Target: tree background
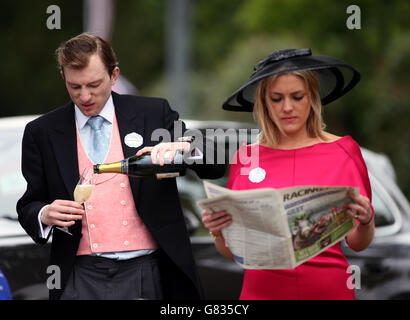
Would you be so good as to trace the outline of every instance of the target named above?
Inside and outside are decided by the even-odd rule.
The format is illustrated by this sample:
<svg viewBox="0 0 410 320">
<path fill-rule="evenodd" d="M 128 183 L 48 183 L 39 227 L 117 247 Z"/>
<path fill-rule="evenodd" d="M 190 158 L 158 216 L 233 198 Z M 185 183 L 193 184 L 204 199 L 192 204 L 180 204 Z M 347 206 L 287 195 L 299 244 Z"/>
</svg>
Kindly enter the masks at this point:
<svg viewBox="0 0 410 320">
<path fill-rule="evenodd" d="M 345 11 L 352 1 L 298 0 L 191 0 L 190 66 L 188 93 L 191 102 L 189 110 L 182 117 L 253 122 L 251 114 L 227 112 L 221 109 L 222 102 L 251 75 L 254 64 L 277 49 L 310 47 L 314 54 L 330 55 L 341 59 L 353 65 L 360 71 L 362 78 L 356 88 L 341 99 L 324 107 L 324 117 L 329 131 L 339 135 L 352 135 L 360 144 L 374 151 L 385 153 L 390 157 L 397 172 L 398 183 L 409 199 L 410 192 L 410 105 L 410 4 L 409 0 L 383 1 L 360 0 L 353 3 L 361 8 L 361 30 L 349 30 L 346 26 L 346 21 L 349 16 Z M 0 3 L 0 74 L 1 102 L 0 117 L 45 113 L 66 102 L 69 98 L 58 72 L 53 52 L 60 43 L 83 31 L 83 2 L 79 0 L 22 0 L 18 1 L 6 0 Z M 141 95 L 169 97 L 169 80 L 165 70 L 167 4 L 165 0 L 117 0 L 115 22 L 112 42 L 120 62 L 121 71 L 138 89 Z M 47 15 L 46 10 L 49 5 L 59 5 L 62 16 L 60 30 L 48 30 L 46 26 Z"/>
</svg>

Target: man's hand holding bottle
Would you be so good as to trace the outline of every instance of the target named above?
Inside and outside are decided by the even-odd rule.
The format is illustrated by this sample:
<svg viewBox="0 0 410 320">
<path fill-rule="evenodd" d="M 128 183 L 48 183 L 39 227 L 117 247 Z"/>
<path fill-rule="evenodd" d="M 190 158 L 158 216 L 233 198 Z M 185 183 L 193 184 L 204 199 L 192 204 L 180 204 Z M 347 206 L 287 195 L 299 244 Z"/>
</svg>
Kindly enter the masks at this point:
<svg viewBox="0 0 410 320">
<path fill-rule="evenodd" d="M 173 161 L 177 151 L 181 151 L 184 153 L 189 151 L 191 146 L 189 142 L 168 142 L 166 143 L 160 143 L 152 147 L 145 147 L 137 152 L 136 156 L 140 156 L 143 154 L 150 152 L 151 154 L 151 159 L 153 164 L 157 164 L 157 161 L 161 167 L 164 165 L 166 159 L 169 163 Z"/>
</svg>

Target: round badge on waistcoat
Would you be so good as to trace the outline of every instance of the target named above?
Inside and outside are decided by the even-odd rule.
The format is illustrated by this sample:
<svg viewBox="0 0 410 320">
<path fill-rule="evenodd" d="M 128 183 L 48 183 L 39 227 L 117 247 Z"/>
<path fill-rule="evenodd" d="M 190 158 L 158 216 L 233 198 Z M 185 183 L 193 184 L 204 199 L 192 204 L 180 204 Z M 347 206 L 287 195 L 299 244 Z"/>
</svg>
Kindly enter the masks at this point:
<svg viewBox="0 0 410 320">
<path fill-rule="evenodd" d="M 266 171 L 263 169 L 259 167 L 252 169 L 249 174 L 249 180 L 253 183 L 258 183 L 264 180 L 266 176 Z"/>
<path fill-rule="evenodd" d="M 124 138 L 124 143 L 129 147 L 136 148 L 142 145 L 143 143 L 143 137 L 135 132 L 134 132 L 127 134 Z"/>
</svg>

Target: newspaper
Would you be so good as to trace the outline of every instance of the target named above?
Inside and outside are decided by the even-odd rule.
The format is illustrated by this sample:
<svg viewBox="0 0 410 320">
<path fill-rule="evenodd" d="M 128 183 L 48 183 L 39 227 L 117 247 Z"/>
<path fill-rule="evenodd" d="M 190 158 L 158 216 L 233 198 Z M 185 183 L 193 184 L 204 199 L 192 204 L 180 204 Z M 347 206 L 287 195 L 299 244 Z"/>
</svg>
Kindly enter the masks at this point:
<svg viewBox="0 0 410 320">
<path fill-rule="evenodd" d="M 304 186 L 276 189 L 270 188 L 246 190 L 232 190 L 204 181 L 205 192 L 208 198 L 198 201 L 198 205 L 210 213 L 225 211 L 232 215 L 232 223 L 222 230 L 226 245 L 232 253 L 236 263 L 246 269 L 287 269 L 294 268 L 340 241 L 354 227 L 354 221 L 346 214 L 346 205 L 352 201 L 347 192 L 358 194 L 359 188 L 348 187 Z"/>
</svg>

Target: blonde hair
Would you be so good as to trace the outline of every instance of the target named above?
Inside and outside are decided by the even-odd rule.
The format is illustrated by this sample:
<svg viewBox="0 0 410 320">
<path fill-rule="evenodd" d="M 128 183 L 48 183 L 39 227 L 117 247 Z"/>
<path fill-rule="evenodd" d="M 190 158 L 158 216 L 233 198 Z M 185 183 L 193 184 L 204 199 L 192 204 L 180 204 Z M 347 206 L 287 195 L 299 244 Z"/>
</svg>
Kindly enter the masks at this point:
<svg viewBox="0 0 410 320">
<path fill-rule="evenodd" d="M 259 137 L 259 144 L 270 146 L 276 146 L 279 142 L 281 135 L 286 135 L 283 131 L 279 124 L 272 120 L 269 114 L 269 110 L 271 102 L 268 90 L 272 83 L 282 74 L 276 74 L 260 81 L 256 91 L 255 101 L 253 111 L 254 117 L 261 130 Z M 307 132 L 309 136 L 314 138 L 317 137 L 326 141 L 326 139 L 323 133 L 326 126 L 323 121 L 322 114 L 322 106 L 319 91 L 319 80 L 317 75 L 314 71 L 305 70 L 287 73 L 298 76 L 304 80 L 307 91 L 308 90 L 311 107 L 309 116 L 307 120 Z"/>
</svg>

